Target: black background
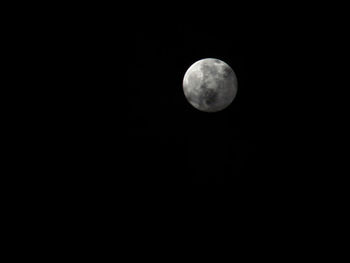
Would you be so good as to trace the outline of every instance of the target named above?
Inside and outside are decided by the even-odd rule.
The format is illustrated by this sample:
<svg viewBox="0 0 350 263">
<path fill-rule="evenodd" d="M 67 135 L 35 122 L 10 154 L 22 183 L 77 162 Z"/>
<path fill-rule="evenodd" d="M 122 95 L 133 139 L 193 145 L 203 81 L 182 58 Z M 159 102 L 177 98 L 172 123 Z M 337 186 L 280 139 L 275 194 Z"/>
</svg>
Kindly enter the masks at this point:
<svg viewBox="0 0 350 263">
<path fill-rule="evenodd" d="M 118 14 L 113 11 L 112 21 L 102 22 L 105 12 L 98 17 L 99 23 L 95 23 L 94 17 L 87 13 L 89 24 L 79 17 L 77 24 L 68 23 L 62 39 L 56 34 L 44 41 L 56 43 L 47 53 L 48 60 L 58 61 L 54 76 L 49 76 L 45 85 L 44 102 L 55 106 L 55 113 L 47 112 L 41 129 L 37 132 L 45 147 L 38 147 L 35 139 L 27 135 L 33 145 L 20 154 L 32 157 L 27 164 L 15 164 L 26 169 L 36 166 L 33 177 L 25 173 L 27 181 L 47 191 L 48 195 L 40 195 L 40 200 L 47 200 L 53 189 L 58 189 L 56 196 L 60 201 L 65 197 L 76 212 L 85 204 L 89 212 L 93 203 L 98 207 L 108 206 L 106 210 L 118 214 L 117 222 L 121 217 L 131 224 L 131 229 L 154 229 L 147 220 L 157 225 L 166 224 L 164 234 L 169 227 L 181 233 L 179 223 L 198 231 L 203 239 L 208 235 L 210 226 L 215 226 L 215 232 L 226 233 L 230 230 L 243 229 L 245 238 L 251 239 L 249 232 L 265 237 L 276 227 L 280 237 L 286 227 L 298 233 L 297 221 L 305 224 L 305 214 L 293 218 L 288 199 L 294 203 L 299 198 L 308 212 L 318 203 L 323 207 L 325 202 L 319 198 L 331 194 L 330 175 L 325 168 L 333 152 L 327 151 L 327 137 L 329 108 L 333 106 L 329 97 L 326 104 L 322 95 L 330 94 L 330 86 L 324 85 L 324 65 L 330 66 L 319 40 L 323 40 L 325 29 L 309 12 L 278 7 L 248 8 L 245 13 L 237 5 L 235 9 L 228 9 L 229 13 L 196 11 L 199 16 L 184 17 L 182 11 L 171 17 L 162 8 L 158 11 L 164 16 L 154 16 L 145 11 L 145 16 L 135 14 L 120 22 L 113 21 Z M 196 61 L 208 57 L 218 58 L 228 63 L 236 73 L 238 80 L 238 95 L 227 109 L 217 113 L 206 113 L 196 110 L 186 101 L 182 89 L 182 79 L 189 66 Z M 193 200 L 180 188 L 189 185 L 223 185 L 228 187 L 222 191 L 191 191 Z M 182 210 L 187 204 L 189 209 L 177 215 L 168 195 L 176 201 L 185 200 L 178 208 Z M 196 213 L 200 203 L 205 205 L 204 213 Z M 302 192 L 311 195 L 311 201 L 305 202 Z M 204 219 L 219 218 L 219 225 Z M 160 202 L 161 206 L 152 211 L 152 205 Z M 100 213 L 89 213 L 88 217 L 100 216 Z M 68 193 L 78 197 L 75 203 Z M 297 203 L 291 206 L 299 210 L 301 206 Z M 34 155 L 32 149 L 39 151 L 41 155 Z M 50 90 L 52 79 L 56 85 Z M 217 208 L 210 211 L 210 203 Z M 120 212 L 124 205 L 128 212 Z M 168 219 L 175 219 L 176 223 L 170 223 Z M 38 112 L 48 109 L 39 107 Z M 44 176 L 35 176 L 40 171 Z M 269 204 L 278 204 L 270 209 Z M 286 224 L 285 218 L 292 220 Z M 175 186 L 175 191 L 168 189 Z M 322 194 L 315 194 L 314 189 Z"/>
<path fill-rule="evenodd" d="M 71 136 L 77 152 L 82 152 L 80 166 L 90 173 L 101 173 L 107 176 L 102 180 L 119 180 L 142 184 L 233 184 L 259 188 L 303 185 L 317 181 L 313 170 L 319 161 L 318 157 L 326 145 L 320 142 L 319 131 L 325 128 L 325 122 L 321 122 L 327 115 L 330 104 L 324 104 L 322 96 L 328 93 L 324 78 L 328 58 L 324 48 L 327 25 L 322 18 L 310 15 L 311 9 L 286 7 L 264 6 L 245 8 L 238 7 L 234 10 L 221 6 L 219 10 L 198 10 L 191 12 L 164 7 L 126 10 L 125 16 L 102 14 L 96 18 L 89 18 L 90 24 L 75 28 L 71 27 L 71 37 L 83 40 L 65 43 L 70 49 L 70 67 L 62 69 L 75 76 L 75 83 L 66 86 L 68 97 L 75 109 L 67 113 L 69 122 L 79 129 L 64 132 Z M 186 70 L 197 60 L 209 57 L 218 58 L 229 64 L 236 73 L 238 81 L 238 93 L 232 104 L 222 112 L 206 113 L 198 111 L 189 104 L 183 94 L 182 81 Z M 80 71 L 75 61 L 84 64 Z M 81 79 L 85 85 L 78 84 Z"/>
<path fill-rule="evenodd" d="M 228 14 L 212 10 L 205 12 L 198 10 L 189 19 L 184 17 L 182 11 L 174 11 L 176 17 L 167 17 L 169 13 L 158 7 L 157 16 L 144 10 L 143 15 L 126 12 L 128 18 L 113 21 L 118 14 L 115 8 L 111 8 L 110 22 L 100 22 L 109 15 L 104 11 L 96 18 L 93 12 L 86 12 L 87 20 L 73 13 L 76 23 L 67 22 L 62 39 L 55 31 L 51 40 L 45 35 L 39 47 L 47 47 L 46 58 L 57 66 L 53 68 L 41 62 L 48 72 L 43 91 L 37 97 L 55 109 L 52 113 L 47 107 L 38 106 L 38 113 L 46 112 L 39 129 L 32 123 L 24 126 L 18 138 L 24 138 L 32 144 L 24 149 L 12 147 L 27 159 L 26 163 L 16 161 L 14 167 L 24 168 L 25 172 L 14 177 L 26 187 L 32 194 L 37 192 L 40 200 L 48 201 L 47 207 L 56 208 L 47 196 L 54 195 L 61 204 L 63 198 L 77 213 L 84 205 L 89 212 L 83 219 L 72 225 L 72 216 L 62 219 L 75 228 L 88 218 L 100 217 L 103 213 L 91 211 L 92 205 L 117 214 L 114 223 L 123 218 L 127 224 L 115 224 L 130 233 L 130 229 L 142 234 L 141 230 L 155 230 L 148 220 L 158 226 L 163 224 L 162 232 L 167 236 L 169 227 L 181 233 L 181 238 L 195 236 L 207 241 L 210 225 L 215 227 L 215 233 L 224 233 L 225 237 L 236 236 L 238 228 L 244 231 L 244 240 L 250 240 L 254 234 L 264 238 L 271 235 L 271 229 L 277 229 L 277 240 L 286 235 L 285 229 L 291 229 L 298 241 L 313 227 L 319 235 L 318 218 L 325 218 L 324 212 L 314 220 L 306 220 L 308 210 L 311 214 L 317 203 L 323 210 L 332 189 L 329 184 L 331 175 L 325 168 L 333 152 L 327 151 L 329 138 L 333 138 L 327 131 L 334 127 L 327 120 L 332 104 L 333 85 L 325 85 L 325 72 L 333 65 L 328 63 L 324 45 L 326 23 L 320 24 L 312 9 L 275 6 L 269 7 L 264 4 L 264 8 L 253 6 L 244 11 L 236 5 L 233 10 L 227 6 Z M 186 100 L 182 91 L 182 79 L 189 66 L 196 61 L 208 57 L 215 57 L 228 63 L 238 75 L 238 95 L 229 107 L 221 112 L 209 114 L 197 111 Z M 195 198 L 189 199 L 180 187 L 188 184 L 223 185 L 229 187 L 221 191 L 190 191 Z M 44 194 L 29 186 L 26 181 L 49 193 Z M 182 198 L 183 202 L 175 207 L 167 196 L 172 196 L 176 203 Z M 311 197 L 309 202 L 303 198 L 302 192 L 307 192 Z M 204 204 L 204 213 L 197 213 L 199 204 Z M 295 216 L 292 209 L 299 210 L 303 206 L 302 214 Z M 208 222 L 207 218 L 217 218 L 220 223 Z M 152 205 L 160 202 L 161 206 L 152 211 Z M 29 112 L 29 123 L 36 117 Z M 169 186 L 181 186 L 171 191 Z M 30 128 L 37 137 L 30 136 Z M 218 209 L 210 210 L 210 203 Z M 128 212 L 120 212 L 124 205 Z M 181 230 L 192 229 L 182 235 Z M 186 213 L 176 213 L 176 208 Z M 210 3 L 210 8 L 218 5 Z M 187 203 L 189 210 L 183 209 Z"/>
<path fill-rule="evenodd" d="M 276 28 L 274 21 L 265 20 L 259 22 L 260 16 L 255 18 L 240 16 L 211 18 L 210 16 L 185 20 L 148 20 L 135 25 L 130 32 L 129 44 L 128 72 L 127 79 L 129 92 L 127 113 L 128 121 L 127 127 L 129 148 L 130 176 L 135 178 L 135 182 L 147 183 L 212 184 L 228 184 L 243 180 L 261 182 L 267 182 L 273 171 L 280 165 L 277 160 L 280 148 L 283 124 L 288 115 L 286 111 L 286 90 L 290 89 L 291 81 L 285 79 L 291 64 L 286 69 L 284 60 L 288 59 L 294 54 L 289 48 L 293 43 L 286 44 L 291 38 Z M 238 77 L 238 93 L 233 103 L 226 109 L 217 113 L 206 113 L 198 111 L 189 104 L 183 94 L 182 85 L 183 76 L 191 64 L 200 59 L 209 57 L 221 59 L 232 67 Z M 284 24 L 283 31 L 289 30 L 289 24 Z"/>
</svg>

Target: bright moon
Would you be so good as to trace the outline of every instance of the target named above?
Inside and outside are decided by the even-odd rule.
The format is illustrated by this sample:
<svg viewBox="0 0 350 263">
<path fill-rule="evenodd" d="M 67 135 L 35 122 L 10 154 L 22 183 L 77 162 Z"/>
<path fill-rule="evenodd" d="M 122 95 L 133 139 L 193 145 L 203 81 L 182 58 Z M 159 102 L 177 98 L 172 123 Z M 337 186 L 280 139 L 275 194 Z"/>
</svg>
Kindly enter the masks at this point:
<svg viewBox="0 0 350 263">
<path fill-rule="evenodd" d="M 185 96 L 189 103 L 198 110 L 206 112 L 217 112 L 223 110 L 231 104 L 237 93 L 237 79 L 235 73 L 229 65 L 219 59 L 207 58 L 198 61 L 191 65 L 185 74 L 183 81 L 183 88 Z"/>
</svg>

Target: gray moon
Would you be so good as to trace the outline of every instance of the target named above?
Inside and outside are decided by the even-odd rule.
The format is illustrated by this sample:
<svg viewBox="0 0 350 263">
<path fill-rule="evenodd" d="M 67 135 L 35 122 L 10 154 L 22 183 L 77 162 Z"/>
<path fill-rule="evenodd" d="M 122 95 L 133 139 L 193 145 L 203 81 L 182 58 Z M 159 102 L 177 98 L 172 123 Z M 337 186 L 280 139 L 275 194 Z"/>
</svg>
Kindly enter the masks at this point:
<svg viewBox="0 0 350 263">
<path fill-rule="evenodd" d="M 207 58 L 198 61 L 191 65 L 184 75 L 183 84 L 183 90 L 186 98 L 191 105 L 200 111 L 209 112 L 217 112 L 222 110 L 229 106 L 237 95 L 237 80 L 236 75 L 230 66 L 221 60 L 212 58 Z"/>
</svg>

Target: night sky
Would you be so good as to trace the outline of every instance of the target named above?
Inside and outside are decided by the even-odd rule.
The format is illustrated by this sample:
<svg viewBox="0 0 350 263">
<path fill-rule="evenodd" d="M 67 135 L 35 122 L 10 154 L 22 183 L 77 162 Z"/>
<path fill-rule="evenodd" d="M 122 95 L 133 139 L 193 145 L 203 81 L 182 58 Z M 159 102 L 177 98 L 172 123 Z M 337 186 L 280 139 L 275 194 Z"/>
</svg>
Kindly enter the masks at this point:
<svg viewBox="0 0 350 263">
<path fill-rule="evenodd" d="M 329 120 L 335 121 L 340 111 L 331 112 L 338 107 L 336 88 L 346 90 L 346 85 L 336 86 L 333 81 L 326 82 L 330 70 L 336 66 L 327 60 L 338 47 L 327 45 L 335 39 L 326 34 L 336 30 L 327 23 L 329 18 L 320 12 L 318 19 L 313 5 L 307 10 L 304 5 L 293 8 L 287 4 L 283 7 L 261 2 L 261 7 L 254 5 L 243 10 L 210 2 L 205 12 L 197 8 L 185 16 L 186 7 L 176 3 L 180 10 L 173 10 L 168 2 L 154 8 L 145 2 L 147 10 L 133 2 L 123 17 L 124 9 L 104 7 L 100 15 L 93 12 L 73 12 L 74 23 L 68 19 L 62 29 L 61 19 L 57 19 L 57 27 L 61 35 L 49 23 L 38 48 L 44 51 L 45 58 L 59 67 L 51 69 L 47 63 L 40 64 L 49 71 L 45 88 L 38 98 L 56 109 L 53 114 L 44 107 L 38 106 L 38 112 L 47 114 L 38 133 L 46 147 L 40 152 L 46 158 L 36 160 L 45 174 L 44 180 L 52 181 L 52 186 L 83 190 L 89 193 L 131 193 L 129 186 L 143 198 L 155 189 L 168 190 L 167 186 L 204 185 L 221 184 L 229 189 L 226 193 L 239 193 L 242 200 L 251 195 L 257 200 L 269 193 L 274 193 L 273 199 L 278 200 L 279 196 L 276 191 L 285 192 L 290 188 L 293 198 L 303 189 L 314 189 L 319 182 L 328 182 L 334 173 L 324 171 L 327 165 L 334 169 L 329 160 L 338 152 L 329 150 L 329 145 L 337 145 L 338 130 Z M 217 58 L 227 63 L 237 75 L 238 90 L 234 101 L 223 111 L 212 113 L 197 111 L 185 98 L 182 85 L 184 75 L 192 64 L 203 58 Z M 29 138 L 36 150 L 36 139 Z M 120 200 L 126 202 L 130 195 L 125 195 Z M 50 177 L 51 168 L 56 172 L 56 176 Z M 48 38 L 46 32 L 53 32 L 52 38 Z M 219 6 L 221 11 L 210 10 Z M 84 18 L 75 14 L 84 13 Z M 27 156 L 32 156 L 30 147 Z M 24 131 L 32 128 L 26 125 Z M 346 117 L 341 122 L 346 125 Z M 181 196 L 180 191 L 174 198 Z"/>
<path fill-rule="evenodd" d="M 247 176 L 252 176 L 258 171 L 259 143 L 262 127 L 260 118 L 262 113 L 261 90 L 268 85 L 268 76 L 262 78 L 264 74 L 258 68 L 262 63 L 255 43 L 260 36 L 251 36 L 252 31 L 238 30 L 232 33 L 228 30 L 229 24 L 202 23 L 200 26 L 192 21 L 177 23 L 162 27 L 156 24 L 138 25 L 132 33 L 131 56 L 128 60 L 128 88 L 130 89 L 128 105 L 128 139 L 130 143 L 130 161 L 136 163 L 130 167 L 130 172 L 137 182 L 148 183 L 202 183 L 206 184 L 229 183 Z M 238 93 L 232 104 L 222 112 L 208 113 L 198 111 L 189 104 L 184 96 L 182 88 L 183 76 L 190 65 L 202 58 L 218 58 L 229 64 L 236 73 L 238 80 Z"/>
<path fill-rule="evenodd" d="M 314 82 L 320 72 L 314 64 L 321 60 L 316 37 L 322 28 L 318 28 L 311 23 L 307 12 L 299 13 L 298 20 L 295 19 L 295 10 L 285 8 L 281 13 L 259 13 L 214 19 L 204 17 L 199 23 L 197 19 L 171 20 L 170 24 L 161 19 L 135 24 L 128 32 L 128 76 L 127 139 L 129 147 L 128 154 L 130 164 L 128 172 L 139 183 L 176 183 L 233 184 L 240 180 L 266 186 L 281 183 L 287 184 L 303 178 L 299 177 L 304 164 L 310 163 L 310 152 L 318 147 L 314 139 L 314 125 L 320 117 L 315 112 L 317 90 L 319 86 Z M 229 64 L 236 73 L 238 81 L 238 93 L 232 104 L 221 112 L 213 113 L 200 112 L 190 105 L 183 94 L 182 83 L 185 72 L 193 63 L 204 58 L 217 58 Z"/>
</svg>

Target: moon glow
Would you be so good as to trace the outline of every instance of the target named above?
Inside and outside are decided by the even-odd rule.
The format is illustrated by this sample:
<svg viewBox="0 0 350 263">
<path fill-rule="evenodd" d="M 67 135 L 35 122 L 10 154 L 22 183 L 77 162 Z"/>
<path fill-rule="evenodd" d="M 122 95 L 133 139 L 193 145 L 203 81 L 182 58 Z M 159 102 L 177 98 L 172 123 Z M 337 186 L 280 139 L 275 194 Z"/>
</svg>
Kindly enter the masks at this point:
<svg viewBox="0 0 350 263">
<path fill-rule="evenodd" d="M 235 73 L 229 65 L 220 60 L 212 58 L 207 58 L 198 61 L 191 65 L 185 74 L 183 81 L 183 90 L 186 98 L 191 105 L 200 111 L 209 112 L 215 112 L 223 110 L 230 105 L 236 96 L 237 92 L 237 79 Z"/>
</svg>

